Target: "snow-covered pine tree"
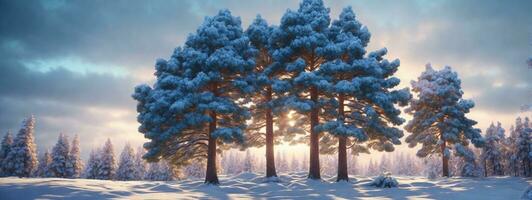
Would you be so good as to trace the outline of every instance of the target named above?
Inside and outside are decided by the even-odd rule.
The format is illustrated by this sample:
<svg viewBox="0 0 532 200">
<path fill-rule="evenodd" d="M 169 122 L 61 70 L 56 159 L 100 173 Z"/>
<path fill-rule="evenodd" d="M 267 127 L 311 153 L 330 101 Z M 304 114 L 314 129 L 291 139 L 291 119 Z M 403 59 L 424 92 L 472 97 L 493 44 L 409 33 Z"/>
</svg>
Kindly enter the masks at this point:
<svg viewBox="0 0 532 200">
<path fill-rule="evenodd" d="M 148 167 L 146 162 L 142 157 L 146 152 L 144 148 L 141 146 L 140 145 L 137 149 L 134 159 L 135 169 L 134 173 L 133 180 L 141 180 L 143 179 Z"/>
<path fill-rule="evenodd" d="M 279 64 L 273 64 L 269 39 L 273 29 L 259 14 L 251 25 L 246 29 L 245 34 L 249 39 L 252 47 L 256 50 L 254 73 L 254 82 L 256 94 L 252 97 L 253 104 L 251 105 L 252 115 L 252 122 L 248 127 L 246 131 L 246 147 L 260 147 L 265 146 L 266 154 L 266 178 L 273 177 L 278 177 L 275 166 L 274 145 L 280 143 L 280 136 L 289 137 L 296 132 L 291 131 L 287 131 L 289 124 L 287 118 L 287 109 L 282 105 L 278 95 L 272 90 L 272 84 L 282 75 Z M 274 128 L 274 122 L 277 124 Z"/>
<path fill-rule="evenodd" d="M 69 143 L 68 138 L 65 134 L 61 133 L 60 133 L 57 141 L 55 145 L 52 150 L 51 156 L 52 158 L 52 162 L 50 165 L 50 169 L 54 177 L 64 178 L 68 177 L 67 167 L 68 163 L 70 147 Z"/>
<path fill-rule="evenodd" d="M 126 181 L 135 180 L 135 153 L 133 149 L 129 143 L 126 143 L 120 155 L 120 159 L 118 163 L 118 169 L 117 167 L 115 179 L 117 180 Z"/>
<path fill-rule="evenodd" d="M 33 115 L 23 121 L 21 128 L 16 136 L 14 140 L 10 151 L 6 157 L 4 164 L 6 167 L 8 172 L 11 172 L 10 175 L 14 175 L 20 177 L 28 177 L 34 174 L 35 170 L 37 169 L 38 163 L 36 150 L 36 146 L 34 142 L 34 133 L 35 119 Z"/>
<path fill-rule="evenodd" d="M 148 169 L 146 173 L 144 178 L 145 180 L 149 180 L 153 181 L 158 180 L 158 179 L 160 172 L 160 161 L 158 162 L 150 162 L 148 165 Z"/>
<path fill-rule="evenodd" d="M 525 118 L 523 122 L 520 117 L 516 119 L 515 130 L 517 134 L 516 143 L 516 152 L 515 152 L 520 170 L 519 174 L 522 176 L 528 177 L 532 176 L 532 127 L 530 126 L 530 122 L 528 117 Z"/>
<path fill-rule="evenodd" d="M 334 113 L 323 112 L 323 108 L 331 99 L 324 96 L 323 90 L 329 87 L 325 77 L 321 76 L 317 72 L 322 64 L 327 60 L 331 53 L 333 46 L 327 36 L 330 22 L 329 9 L 324 6 L 322 0 L 304 0 L 300 3 L 298 11 L 287 10 L 282 17 L 280 26 L 271 33 L 272 57 L 274 61 L 274 65 L 278 65 L 284 75 L 274 82 L 271 89 L 278 94 L 282 94 L 283 104 L 285 108 L 293 110 L 303 116 L 296 126 L 306 128 L 309 138 L 310 162 L 308 178 L 313 179 L 320 179 L 319 142 L 320 138 L 320 134 L 315 128 L 320 124 L 320 113 L 332 116 Z"/>
<path fill-rule="evenodd" d="M 115 177 L 116 171 L 117 166 L 114 152 L 112 143 L 110 139 L 107 139 L 107 140 L 104 145 L 101 149 L 99 157 L 99 164 L 97 176 L 97 179 L 107 180 L 111 180 Z"/>
<path fill-rule="evenodd" d="M 368 141 L 368 146 L 376 150 L 389 152 L 394 150 L 393 144 L 400 144 L 400 139 L 403 135 L 402 131 L 394 126 L 401 125 L 405 120 L 398 115 L 402 112 L 394 105 L 406 106 L 411 96 L 407 88 L 400 90 L 392 90 L 400 83 L 399 79 L 393 76 L 399 66 L 399 60 L 389 61 L 383 58 L 387 52 L 385 48 L 371 53 L 364 59 L 366 52 L 365 48 L 370 40 L 370 32 L 357 20 L 350 6 L 343 9 L 338 19 L 333 22 L 329 31 L 329 37 L 333 45 L 329 46 L 327 50 L 330 61 L 323 63 L 318 71 L 321 77 L 331 77 L 332 88 L 327 89 L 331 96 L 335 96 L 338 102 L 337 109 L 337 116 L 327 121 L 320 131 L 327 131 L 338 138 L 338 174 L 337 181 L 348 181 L 347 164 L 347 145 L 351 148 L 356 145 L 356 149 L 362 149 L 362 153 L 369 151 L 356 143 Z"/>
<path fill-rule="evenodd" d="M 462 99 L 463 92 L 461 88 L 461 82 L 456 72 L 452 71 L 451 67 L 446 66 L 443 70 L 435 70 L 427 63 L 426 70 L 419 76 L 417 81 L 412 81 L 411 84 L 415 93 L 417 93 L 417 98 L 413 98 L 410 103 L 410 107 L 405 110 L 408 114 L 413 115 L 413 119 L 403 128 L 411 133 L 405 140 L 409 145 L 409 147 L 415 147 L 418 143 L 422 143 L 422 148 L 416 152 L 418 157 L 425 157 L 431 154 L 438 154 L 442 155 L 442 172 L 444 177 L 449 177 L 448 162 L 452 146 L 468 146 L 470 140 L 477 148 L 484 144 L 484 140 L 480 134 L 480 130 L 473 127 L 477 122 L 466 117 L 465 114 L 469 113 L 470 109 L 474 107 L 473 101 Z"/>
<path fill-rule="evenodd" d="M 83 163 L 80 156 L 79 136 L 75 135 L 73 139 L 70 148 L 70 150 L 67 165 L 67 177 L 72 178 L 77 178 L 81 176 L 81 173 L 83 169 Z"/>
<path fill-rule="evenodd" d="M 46 150 L 45 153 L 40 156 L 39 161 L 38 167 L 37 169 L 36 176 L 41 177 L 53 177 L 54 175 L 50 169 L 50 166 L 52 162 L 52 158 L 50 153 L 49 150 Z"/>
<path fill-rule="evenodd" d="M 243 166 L 243 172 L 249 172 L 249 173 L 253 172 L 254 166 L 254 159 L 251 154 L 249 149 L 247 150 L 246 151 Z"/>
<path fill-rule="evenodd" d="M 146 180 L 157 181 L 170 181 L 175 180 L 177 176 L 176 175 L 174 171 L 168 164 L 165 160 L 161 160 L 158 162 L 153 162 L 149 163 L 149 168 L 146 174 L 145 178 Z"/>
<path fill-rule="evenodd" d="M 139 129 L 150 141 L 144 145 L 148 151 L 145 156 L 149 161 L 157 161 L 162 157 L 178 167 L 188 164 L 193 159 L 204 159 L 203 155 L 207 155 L 207 166 L 205 184 L 219 184 L 217 173 L 216 160 L 217 143 L 243 142 L 243 133 L 246 126 L 246 122 L 251 116 L 246 105 L 248 101 L 246 97 L 254 91 L 254 87 L 248 83 L 248 75 L 254 70 L 254 49 L 250 46 L 248 38 L 244 35 L 239 17 L 232 16 L 229 10 L 221 10 L 217 15 L 205 18 L 204 23 L 197 29 L 195 34 L 190 34 L 183 48 L 177 48 L 169 61 L 159 59 L 156 64 L 156 72 L 157 80 L 153 88 L 147 85 L 137 86 L 132 97 L 138 101 L 137 109 L 139 113 L 138 120 L 141 125 Z"/>
<path fill-rule="evenodd" d="M 504 132 L 505 130 L 501 127 L 501 123 L 499 121 L 496 126 L 492 123 L 486 131 L 485 136 L 485 144 L 482 149 L 482 153 L 480 157 L 484 168 L 484 176 L 488 176 L 490 174 L 499 176 L 504 175 L 502 151 L 501 149 L 502 143 L 505 139 Z"/>
<path fill-rule="evenodd" d="M 504 154 L 506 165 L 506 174 L 512 176 L 519 176 L 519 168 L 518 159 L 516 154 L 517 150 L 517 139 L 518 135 L 515 129 L 513 124 L 510 128 L 510 132 L 509 137 L 508 136 L 504 142 Z"/>
<path fill-rule="evenodd" d="M 464 164 L 461 170 L 461 171 L 460 175 L 464 177 L 476 177 L 480 176 L 481 172 L 481 168 L 477 165 L 476 161 L 476 157 L 474 153 L 470 148 L 466 147 L 461 144 L 457 143 L 459 144 L 455 144 L 455 152 L 454 150 L 455 155 L 464 160 Z"/>
<path fill-rule="evenodd" d="M 425 167 L 424 168 L 424 174 L 426 174 L 427 178 L 433 180 L 431 179 L 436 179 L 441 173 L 442 175 L 442 162 L 440 162 L 437 156 L 442 156 L 433 154 L 426 157 L 425 156 L 424 163 Z"/>
<path fill-rule="evenodd" d="M 6 161 L 7 156 L 11 149 L 13 143 L 13 139 L 11 134 L 12 133 L 8 131 L 3 138 L 1 143 L 0 146 L 0 177 L 4 177 L 9 176 L 13 173 L 7 167 L 7 159 Z"/>
<path fill-rule="evenodd" d="M 90 155 L 85 168 L 84 171 L 84 177 L 88 179 L 98 179 L 99 170 L 100 166 L 100 149 L 93 149 L 92 151 L 91 149 Z"/>
</svg>

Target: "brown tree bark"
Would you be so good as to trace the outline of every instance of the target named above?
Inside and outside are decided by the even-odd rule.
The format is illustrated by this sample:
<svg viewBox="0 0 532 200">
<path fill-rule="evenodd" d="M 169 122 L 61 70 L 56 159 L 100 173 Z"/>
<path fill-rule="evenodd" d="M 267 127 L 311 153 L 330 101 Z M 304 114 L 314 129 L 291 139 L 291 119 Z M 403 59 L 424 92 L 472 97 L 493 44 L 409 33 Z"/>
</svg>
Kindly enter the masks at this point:
<svg viewBox="0 0 532 200">
<path fill-rule="evenodd" d="M 445 155 L 446 143 L 444 139 L 443 141 L 443 136 L 441 136 L 441 138 L 443 142 L 441 145 L 442 157 L 442 168 L 443 168 L 442 172 L 442 176 L 445 177 L 449 177 L 448 159 L 447 155 L 446 157 Z"/>
<path fill-rule="evenodd" d="M 309 172 L 308 179 L 321 179 L 320 172 L 319 149 L 319 134 L 314 132 L 314 128 L 319 124 L 319 111 L 317 107 L 318 99 L 318 90 L 316 87 L 312 86 L 310 90 L 311 99 L 315 104 L 311 111 L 310 116 L 310 155 Z"/>
<path fill-rule="evenodd" d="M 347 164 L 347 157 L 346 142 L 347 138 L 344 136 L 338 136 L 338 161 L 337 178 L 337 182 L 342 181 L 349 181 L 348 175 Z M 339 119 L 343 121 L 344 119 L 344 95 L 340 94 L 338 98 L 339 104 Z"/>
<path fill-rule="evenodd" d="M 266 113 L 266 176 L 267 178 L 272 177 L 277 177 L 275 165 L 274 150 L 274 145 L 273 124 L 272 108 L 267 108 Z M 272 90 L 271 86 L 266 87 L 266 92 L 265 97 L 268 102 L 271 101 L 272 97 Z"/>
<path fill-rule="evenodd" d="M 219 181 L 217 176 L 216 157 L 216 138 L 212 137 L 212 133 L 216 130 L 217 122 L 217 115 L 215 111 L 210 111 L 210 116 L 213 120 L 209 123 L 209 127 L 208 132 L 209 130 L 208 145 L 207 165 L 205 181 L 204 183 L 207 184 L 211 184 L 218 185 Z M 217 85 L 213 84 L 211 91 L 216 95 Z"/>
</svg>

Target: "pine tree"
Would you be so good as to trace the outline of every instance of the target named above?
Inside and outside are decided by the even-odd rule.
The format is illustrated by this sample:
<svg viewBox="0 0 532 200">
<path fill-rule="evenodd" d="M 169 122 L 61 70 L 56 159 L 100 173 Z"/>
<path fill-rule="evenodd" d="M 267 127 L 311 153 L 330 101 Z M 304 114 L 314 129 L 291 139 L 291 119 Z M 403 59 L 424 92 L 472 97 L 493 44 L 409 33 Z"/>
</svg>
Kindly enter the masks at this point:
<svg viewBox="0 0 532 200">
<path fill-rule="evenodd" d="M 116 169 L 116 161 L 112 143 L 110 139 L 107 139 L 106 143 L 105 143 L 100 152 L 99 159 L 100 160 L 98 169 L 97 178 L 98 179 L 107 180 L 111 180 L 115 177 Z"/>
<path fill-rule="evenodd" d="M 223 10 L 213 17 L 207 17 L 202 25 L 197 29 L 196 33 L 189 36 L 183 48 L 177 48 L 169 61 L 159 59 L 156 64 L 156 71 L 157 81 L 153 88 L 146 85 L 137 86 L 133 98 L 138 101 L 137 109 L 139 113 L 138 120 L 141 125 L 138 129 L 151 141 L 145 144 L 148 152 L 144 157 L 151 161 L 156 161 L 163 157 L 174 165 L 186 165 L 193 159 L 198 159 L 207 154 L 207 166 L 205 184 L 219 184 L 217 173 L 216 160 L 217 142 L 243 142 L 243 132 L 246 127 L 246 120 L 250 119 L 251 115 L 245 105 L 254 89 L 253 85 L 248 83 L 249 75 L 254 68 L 254 49 L 250 47 L 249 40 L 242 31 L 240 18 L 232 16 L 230 11 Z"/>
<path fill-rule="evenodd" d="M 47 149 L 44 154 L 43 153 L 39 159 L 39 164 L 37 170 L 37 176 L 40 177 L 53 177 L 54 175 L 50 168 L 51 167 L 52 159 L 51 155 Z"/>
<path fill-rule="evenodd" d="M 279 65 L 274 65 L 271 53 L 272 49 L 269 42 L 269 38 L 274 28 L 269 26 L 267 22 L 259 15 L 247 29 L 245 33 L 249 39 L 252 47 L 256 50 L 254 76 L 256 77 L 254 82 L 256 94 L 252 96 L 254 104 L 251 106 L 252 114 L 252 122 L 246 131 L 246 146 L 260 147 L 265 146 L 266 154 L 266 177 L 278 177 L 275 166 L 274 145 L 280 143 L 280 136 L 288 137 L 295 132 L 285 131 L 289 128 L 287 117 L 287 111 L 282 105 L 278 95 L 272 90 L 272 84 L 282 75 Z M 278 125 L 274 127 L 274 122 Z"/>
<path fill-rule="evenodd" d="M 12 171 L 10 171 L 7 167 L 7 162 L 8 164 L 7 158 L 6 160 L 8 154 L 10 151 L 13 144 L 13 139 L 10 132 L 8 131 L 3 138 L 1 143 L 0 150 L 0 177 L 3 177 L 12 175 Z"/>
<path fill-rule="evenodd" d="M 118 168 L 116 172 L 116 180 L 127 181 L 131 180 L 135 180 L 135 158 L 134 160 L 135 155 L 134 151 L 130 144 L 126 143 L 120 155 L 120 159 L 118 164 Z"/>
<path fill-rule="evenodd" d="M 477 122 L 466 117 L 465 114 L 469 113 L 470 109 L 474 107 L 473 101 L 462 99 L 463 92 L 461 89 L 461 82 L 457 74 L 448 66 L 441 70 L 435 70 L 427 63 L 426 71 L 421 74 L 417 81 L 412 81 L 413 92 L 417 93 L 417 98 L 411 99 L 410 106 L 405 110 L 408 114 L 413 115 L 413 119 L 403 128 L 412 134 L 407 137 L 405 141 L 412 147 L 416 146 L 420 142 L 423 147 L 417 151 L 417 156 L 424 157 L 436 153 L 442 155 L 442 172 L 444 177 L 449 177 L 448 160 L 451 153 L 451 147 L 454 146 L 456 151 L 463 147 L 468 145 L 470 140 L 477 148 L 484 144 L 484 140 L 480 134 L 480 130 L 473 127 Z M 458 155 L 467 155 L 460 152 Z"/>
<path fill-rule="evenodd" d="M 75 135 L 74 139 L 72 141 L 71 148 L 69 154 L 67 165 L 67 177 L 72 178 L 76 178 L 80 177 L 83 167 L 83 163 L 80 157 L 79 136 Z"/>
<path fill-rule="evenodd" d="M 143 179 L 148 167 L 146 162 L 143 158 L 143 156 L 146 152 L 144 148 L 141 146 L 137 148 L 137 149 L 134 160 L 135 168 L 134 176 L 134 180 L 141 180 Z"/>
<path fill-rule="evenodd" d="M 53 147 L 51 156 L 52 158 L 52 162 L 50 165 L 50 169 L 54 177 L 58 177 L 63 178 L 69 177 L 68 174 L 67 168 L 69 156 L 70 147 L 68 139 L 68 137 L 62 133 L 61 133 L 58 138 L 57 142 L 54 147 Z"/>
<path fill-rule="evenodd" d="M 153 162 L 149 163 L 149 170 L 147 171 L 145 179 L 147 180 L 156 181 L 171 181 L 176 179 L 176 175 L 172 168 L 170 167 L 166 161 L 162 160 L 158 161 L 160 162 Z"/>
<path fill-rule="evenodd" d="M 488 176 L 488 173 L 490 170 L 492 175 L 497 175 L 499 176 L 504 175 L 503 162 L 503 157 L 501 150 L 501 145 L 502 147 L 501 141 L 505 141 L 504 130 L 498 121 L 497 126 L 492 123 L 486 131 L 485 138 L 486 142 L 482 150 L 481 159 L 484 166 L 484 176 Z"/>
<path fill-rule="evenodd" d="M 36 150 L 36 146 L 34 142 L 34 133 L 35 119 L 33 115 L 23 121 L 22 126 L 14 140 L 10 151 L 6 157 L 4 164 L 8 172 L 11 172 L 10 175 L 14 175 L 20 177 L 28 177 L 34 174 L 35 170 L 37 169 L 38 163 Z"/>
<path fill-rule="evenodd" d="M 464 164 L 461 170 L 461 176 L 466 177 L 476 177 L 480 176 L 481 170 L 479 167 L 476 162 L 476 157 L 472 150 L 471 149 L 460 144 L 455 144 L 455 155 L 459 157 L 464 160 Z"/>
<path fill-rule="evenodd" d="M 100 168 L 100 156 L 99 158 L 100 154 L 101 156 L 100 149 L 93 149 L 90 154 L 84 173 L 84 177 L 88 179 L 98 179 Z"/>
<path fill-rule="evenodd" d="M 532 176 L 532 129 L 530 126 L 530 122 L 528 117 L 526 117 L 523 122 L 521 118 L 516 118 L 515 132 L 517 133 L 516 146 L 516 152 L 515 152 L 520 170 L 519 174 L 523 176 L 528 177 Z"/>
<path fill-rule="evenodd" d="M 357 145 L 357 143 L 367 141 L 371 148 L 380 151 L 393 151 L 393 144 L 400 144 L 399 138 L 403 136 L 402 131 L 392 125 L 401 125 L 404 121 L 399 115 L 401 111 L 394 105 L 406 106 L 411 96 L 407 88 L 402 90 L 393 90 L 399 83 L 399 79 L 392 76 L 397 70 L 399 65 L 399 59 L 390 62 L 383 58 L 387 52 L 386 48 L 372 53 L 365 58 L 365 49 L 370 39 L 370 32 L 356 19 L 351 7 L 346 7 L 341 13 L 339 19 L 333 22 L 329 32 L 329 38 L 335 44 L 331 53 L 334 59 L 328 62 L 323 63 L 319 70 L 320 74 L 324 77 L 331 77 L 332 85 L 329 91 L 331 96 L 336 96 L 338 114 L 336 118 L 327 121 L 323 127 L 323 131 L 327 131 L 338 138 L 338 174 L 337 181 L 348 181 L 347 164 L 347 146 Z M 367 152 L 364 146 L 358 145 L 358 149 L 364 148 L 362 152 Z"/>
<path fill-rule="evenodd" d="M 515 176 L 519 176 L 519 169 L 518 158 L 516 154 L 517 150 L 517 139 L 518 135 L 513 125 L 512 125 L 510 129 L 510 136 L 505 139 L 504 144 L 504 153 L 503 153 L 506 159 L 507 176 L 508 175 Z"/>
<path fill-rule="evenodd" d="M 320 134 L 315 128 L 320 124 L 320 111 L 323 115 L 324 102 L 330 102 L 330 98 L 325 97 L 323 91 L 325 89 L 323 83 L 327 85 L 326 78 L 317 73 L 321 66 L 327 59 L 331 51 L 332 44 L 327 37 L 328 29 L 330 22 L 329 9 L 325 7 L 321 0 L 303 0 L 300 4 L 298 11 L 287 10 L 282 17 L 280 26 L 271 33 L 272 55 L 274 61 L 274 65 L 278 65 L 283 76 L 273 82 L 272 89 L 276 94 L 282 94 L 281 98 L 284 106 L 289 109 L 297 111 L 299 114 L 305 116 L 298 123 L 305 126 L 309 123 L 310 127 L 305 127 L 309 135 L 310 156 L 309 171 L 308 178 L 313 179 L 320 179 L 319 146 Z"/>
</svg>

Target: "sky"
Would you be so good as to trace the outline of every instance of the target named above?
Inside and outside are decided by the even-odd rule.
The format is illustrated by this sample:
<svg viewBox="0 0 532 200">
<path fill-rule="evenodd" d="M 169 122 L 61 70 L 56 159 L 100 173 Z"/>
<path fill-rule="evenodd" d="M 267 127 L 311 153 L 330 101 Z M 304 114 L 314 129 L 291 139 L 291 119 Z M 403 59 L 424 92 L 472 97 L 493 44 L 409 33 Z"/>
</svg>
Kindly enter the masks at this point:
<svg viewBox="0 0 532 200">
<path fill-rule="evenodd" d="M 136 113 L 136 102 L 130 97 L 135 86 L 144 83 L 154 83 L 154 63 L 157 58 L 169 58 L 174 48 L 183 45 L 185 38 L 201 24 L 205 16 L 215 15 L 219 9 L 230 9 L 234 15 L 241 17 L 244 29 L 259 13 L 272 24 L 278 24 L 284 12 L 288 9 L 297 10 L 299 0 L 248 0 L 244 1 L 228 0 L 216 1 L 212 0 L 108 1 L 101 0 L 87 1 L 45 0 L 0 0 L 0 133 L 17 132 L 23 119 L 32 114 L 36 117 L 36 141 L 39 151 L 52 148 L 60 132 L 72 137 L 75 133 L 80 136 L 82 153 L 86 159 L 90 149 L 101 146 L 107 137 L 115 143 L 115 153 L 128 141 L 136 146 L 146 141 L 137 130 Z M 368 28 L 372 35 L 368 50 L 376 50 L 385 47 L 389 50 L 388 59 L 401 59 L 401 66 L 396 74 L 401 80 L 401 87 L 407 87 L 425 68 L 425 64 L 429 63 L 439 69 L 448 64 L 461 76 L 465 97 L 475 101 L 476 106 L 468 116 L 480 123 L 476 126 L 484 131 L 492 121 L 500 121 L 507 131 L 517 116 L 532 116 L 531 112 L 520 111 L 521 105 L 532 105 L 532 69 L 525 63 L 532 53 L 532 1 L 492 1 L 471 0 L 433 1 L 351 0 L 324 1 L 331 10 L 331 18 L 335 20 L 343 7 L 352 6 L 359 20 Z M 409 151 L 405 144 L 397 148 L 402 151 Z"/>
</svg>

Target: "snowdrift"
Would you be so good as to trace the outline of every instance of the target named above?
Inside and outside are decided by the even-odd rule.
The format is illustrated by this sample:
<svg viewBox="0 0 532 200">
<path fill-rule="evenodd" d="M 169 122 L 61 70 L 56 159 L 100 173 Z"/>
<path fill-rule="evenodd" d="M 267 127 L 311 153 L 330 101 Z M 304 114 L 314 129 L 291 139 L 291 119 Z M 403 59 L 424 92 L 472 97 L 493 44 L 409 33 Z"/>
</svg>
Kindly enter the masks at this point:
<svg viewBox="0 0 532 200">
<path fill-rule="evenodd" d="M 400 186 L 396 188 L 377 188 L 368 185 L 374 177 L 352 177 L 350 183 L 344 182 L 336 183 L 334 177 L 326 177 L 320 181 L 306 179 L 306 173 L 281 174 L 280 182 L 272 182 L 264 179 L 262 174 L 244 173 L 233 176 L 220 176 L 221 186 L 204 185 L 201 179 L 184 180 L 167 182 L 147 181 L 113 181 L 78 179 L 40 178 L 18 178 L 14 177 L 0 178 L 0 199 L 15 199 L 19 200 L 30 199 L 158 199 L 271 199 L 423 199 L 451 199 L 456 200 L 465 199 L 501 200 L 520 199 L 523 193 L 532 183 L 532 179 L 513 177 L 465 178 L 454 178 L 430 180 L 423 177 L 396 177 Z"/>
</svg>

